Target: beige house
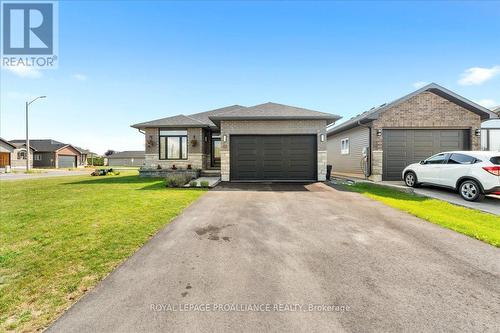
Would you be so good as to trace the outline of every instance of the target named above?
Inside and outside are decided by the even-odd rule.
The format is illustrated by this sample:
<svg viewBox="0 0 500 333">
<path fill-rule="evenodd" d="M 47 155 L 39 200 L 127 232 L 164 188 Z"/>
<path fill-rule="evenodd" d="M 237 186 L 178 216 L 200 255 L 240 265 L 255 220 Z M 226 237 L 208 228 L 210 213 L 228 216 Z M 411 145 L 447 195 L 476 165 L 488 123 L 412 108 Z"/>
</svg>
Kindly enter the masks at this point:
<svg viewBox="0 0 500 333">
<path fill-rule="evenodd" d="M 336 115 L 274 103 L 266 103 L 250 107 L 235 105 L 205 112 L 188 115 L 179 115 L 132 125 L 145 134 L 145 166 L 149 168 L 188 168 L 214 171 L 221 176 L 222 181 L 308 181 L 325 180 L 327 156 L 326 145 L 326 127 L 340 118 Z"/>
<path fill-rule="evenodd" d="M 436 84 L 432 83 L 395 101 L 372 109 L 328 130 L 328 164 L 333 165 L 333 173 L 368 178 L 375 181 L 386 180 L 401 180 L 401 172 L 407 165 L 417 162 L 440 152 L 458 150 L 480 150 L 481 121 L 498 117 L 495 113 Z"/>
</svg>

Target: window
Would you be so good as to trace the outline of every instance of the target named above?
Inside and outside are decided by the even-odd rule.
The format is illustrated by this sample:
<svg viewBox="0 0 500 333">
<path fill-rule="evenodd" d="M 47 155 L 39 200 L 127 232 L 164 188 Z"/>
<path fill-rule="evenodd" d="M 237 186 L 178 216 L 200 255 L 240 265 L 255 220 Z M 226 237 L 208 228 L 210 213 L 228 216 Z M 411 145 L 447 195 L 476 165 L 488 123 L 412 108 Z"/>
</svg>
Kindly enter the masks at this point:
<svg viewBox="0 0 500 333">
<path fill-rule="evenodd" d="M 42 155 L 40 154 L 34 154 L 33 159 L 36 161 L 40 161 L 42 158 L 41 159 Z"/>
<path fill-rule="evenodd" d="M 26 150 L 21 150 L 19 151 L 18 151 L 17 155 L 17 159 L 20 160 L 25 160 L 27 158 L 26 154 Z"/>
<path fill-rule="evenodd" d="M 473 164 L 476 162 L 476 158 L 473 157 L 468 155 L 453 153 L 449 159 L 447 163 L 450 164 Z"/>
<path fill-rule="evenodd" d="M 168 130 L 160 129 L 159 144 L 159 158 L 163 160 L 166 159 L 187 159 L 188 155 L 187 146 L 187 130 Z"/>
<path fill-rule="evenodd" d="M 349 138 L 346 138 L 341 140 L 341 154 L 349 154 Z"/>
<path fill-rule="evenodd" d="M 446 160 L 446 154 L 439 154 L 431 157 L 426 160 L 425 159 L 425 164 L 444 164 Z"/>
</svg>

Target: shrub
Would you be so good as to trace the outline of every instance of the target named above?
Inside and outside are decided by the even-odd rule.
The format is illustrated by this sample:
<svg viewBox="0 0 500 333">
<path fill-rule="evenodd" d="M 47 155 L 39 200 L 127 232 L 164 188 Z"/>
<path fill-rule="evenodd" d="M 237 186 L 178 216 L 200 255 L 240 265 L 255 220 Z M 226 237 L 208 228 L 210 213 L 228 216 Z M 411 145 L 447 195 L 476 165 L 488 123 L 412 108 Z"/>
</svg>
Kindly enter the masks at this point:
<svg viewBox="0 0 500 333">
<path fill-rule="evenodd" d="M 206 188 L 210 187 L 209 186 L 209 182 L 207 181 L 200 181 L 200 186 Z"/>
<path fill-rule="evenodd" d="M 94 158 L 88 157 L 87 159 L 87 163 L 88 165 L 99 166 L 104 166 L 104 158 L 102 157 L 92 157 Z"/>
<path fill-rule="evenodd" d="M 180 174 L 176 175 L 172 175 L 167 177 L 166 180 L 166 186 L 169 187 L 180 187 L 188 183 L 191 179 L 192 178 L 188 175 L 183 174 Z"/>
<path fill-rule="evenodd" d="M 190 186 L 191 187 L 197 187 L 197 181 L 193 180 L 189 182 Z"/>
</svg>

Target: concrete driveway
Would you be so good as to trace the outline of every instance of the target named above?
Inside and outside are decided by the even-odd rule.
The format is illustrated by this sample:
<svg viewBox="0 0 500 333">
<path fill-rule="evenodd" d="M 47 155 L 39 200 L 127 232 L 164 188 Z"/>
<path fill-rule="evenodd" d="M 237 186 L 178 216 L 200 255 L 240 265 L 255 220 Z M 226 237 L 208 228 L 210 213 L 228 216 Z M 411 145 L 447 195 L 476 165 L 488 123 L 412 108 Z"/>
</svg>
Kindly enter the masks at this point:
<svg viewBox="0 0 500 333">
<path fill-rule="evenodd" d="M 312 331 L 360 332 L 371 331 L 397 332 L 402 331 L 500 331 L 500 297 L 500 249 L 421 220 L 355 193 L 338 191 L 323 184 L 308 185 L 229 185 L 219 186 L 202 197 L 68 311 L 50 328 L 48 332 L 149 332 Z"/>
</svg>

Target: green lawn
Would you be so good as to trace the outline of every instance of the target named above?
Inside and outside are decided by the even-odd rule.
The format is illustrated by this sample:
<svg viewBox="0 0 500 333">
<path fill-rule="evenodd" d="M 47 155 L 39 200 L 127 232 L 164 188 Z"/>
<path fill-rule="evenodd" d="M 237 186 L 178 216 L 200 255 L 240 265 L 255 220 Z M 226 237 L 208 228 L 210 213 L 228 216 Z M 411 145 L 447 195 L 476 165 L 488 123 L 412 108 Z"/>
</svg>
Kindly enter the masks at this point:
<svg viewBox="0 0 500 333">
<path fill-rule="evenodd" d="M 500 217 L 475 210 L 458 206 L 439 200 L 422 197 L 381 186 L 365 183 L 358 183 L 347 188 L 363 194 L 371 198 L 382 202 L 390 206 L 404 211 L 423 219 L 480 240 L 500 248 Z"/>
<path fill-rule="evenodd" d="M 0 331 L 33 331 L 46 326 L 64 310 L 134 252 L 162 227 L 167 224 L 186 207 L 202 195 L 205 190 L 197 189 L 166 189 L 160 179 L 140 179 L 135 172 L 123 172 L 120 176 L 91 177 L 87 176 L 72 176 L 21 181 L 0 182 Z"/>
</svg>

